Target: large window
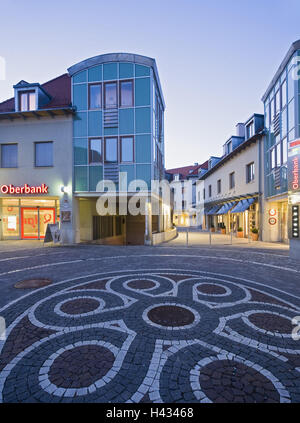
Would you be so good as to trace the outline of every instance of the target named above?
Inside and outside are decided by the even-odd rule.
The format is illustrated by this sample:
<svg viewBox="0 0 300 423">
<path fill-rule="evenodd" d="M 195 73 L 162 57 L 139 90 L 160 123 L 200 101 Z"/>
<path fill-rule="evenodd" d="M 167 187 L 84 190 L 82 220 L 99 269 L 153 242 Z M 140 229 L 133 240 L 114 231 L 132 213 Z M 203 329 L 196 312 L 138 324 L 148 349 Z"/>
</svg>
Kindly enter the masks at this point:
<svg viewBox="0 0 300 423">
<path fill-rule="evenodd" d="M 254 180 L 255 176 L 255 168 L 254 161 L 246 166 L 246 182 L 248 183 Z"/>
<path fill-rule="evenodd" d="M 235 172 L 231 172 L 233 173 L 230 173 L 229 178 L 229 185 L 230 189 L 233 189 L 235 186 Z"/>
<path fill-rule="evenodd" d="M 124 162 L 133 162 L 134 160 L 134 142 L 133 137 L 122 137 L 120 138 L 121 154 L 121 161 Z"/>
<path fill-rule="evenodd" d="M 104 88 L 104 96 L 105 108 L 116 108 L 118 104 L 117 103 L 117 83 L 115 82 L 111 82 L 113 83 L 105 83 Z"/>
<path fill-rule="evenodd" d="M 101 108 L 102 106 L 102 85 L 100 84 L 90 84 L 89 87 L 89 107 L 90 109 L 94 109 Z"/>
<path fill-rule="evenodd" d="M 35 110 L 36 108 L 36 95 L 34 91 L 29 91 L 25 92 L 20 92 L 19 95 L 19 110 L 22 111 L 28 111 Z"/>
<path fill-rule="evenodd" d="M 53 166 L 53 142 L 36 142 L 35 145 L 35 166 L 38 167 L 49 167 Z"/>
<path fill-rule="evenodd" d="M 110 163 L 117 162 L 118 160 L 118 141 L 116 137 L 112 137 L 114 138 L 106 138 L 105 141 L 105 162 Z"/>
<path fill-rule="evenodd" d="M 16 168 L 18 165 L 18 145 L 16 144 L 1 144 L 1 167 L 4 168 Z"/>
<path fill-rule="evenodd" d="M 123 107 L 132 107 L 133 105 L 133 97 L 134 99 L 133 92 L 133 81 L 131 80 L 127 81 L 120 81 L 120 106 Z"/>
<path fill-rule="evenodd" d="M 100 138 L 91 138 L 93 139 L 89 139 L 89 164 L 98 164 L 102 162 L 102 139 Z"/>
</svg>

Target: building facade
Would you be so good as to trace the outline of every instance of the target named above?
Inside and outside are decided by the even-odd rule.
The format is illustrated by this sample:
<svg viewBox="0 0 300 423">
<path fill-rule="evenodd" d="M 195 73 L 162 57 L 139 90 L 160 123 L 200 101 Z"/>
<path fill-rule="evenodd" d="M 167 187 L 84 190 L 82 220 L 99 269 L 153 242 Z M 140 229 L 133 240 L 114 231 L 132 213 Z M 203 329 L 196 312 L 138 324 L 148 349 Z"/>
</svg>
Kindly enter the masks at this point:
<svg viewBox="0 0 300 423">
<path fill-rule="evenodd" d="M 174 195 L 173 208 L 173 224 L 180 227 L 199 226 L 202 224 L 197 221 L 196 198 L 196 182 L 201 175 L 207 170 L 208 163 L 206 162 L 201 165 L 196 163 L 192 166 L 188 166 L 180 168 L 170 169 L 166 171 L 167 178 L 171 184 Z"/>
<path fill-rule="evenodd" d="M 123 244 L 141 244 L 153 242 L 153 234 L 165 232 L 171 228 L 170 207 L 162 202 L 160 192 L 151 189 L 151 181 L 158 182 L 164 178 L 164 115 L 165 105 L 155 60 L 144 56 L 120 53 L 101 55 L 81 62 L 68 69 L 68 74 L 46 84 L 29 84 L 24 81 L 15 86 L 15 97 L 0 104 L 1 184 L 2 221 L 0 235 L 2 239 L 12 239 L 43 238 L 46 223 L 60 222 L 61 231 L 70 231 L 63 238 L 63 242 L 93 241 Z M 101 216 L 97 207 L 97 199 L 108 191 L 114 198 L 117 207 L 114 213 L 109 211 Z M 132 216 L 127 207 L 138 190 L 140 194 L 140 213 Z M 47 185 L 47 190 L 37 199 L 21 188 L 25 185 L 31 188 Z M 26 225 L 33 220 L 37 226 L 31 234 L 27 232 Z M 5 186 L 20 187 L 19 196 L 6 189 Z M 154 212 L 151 208 L 153 199 L 158 203 L 158 211 Z M 147 202 L 147 213 L 143 209 Z"/>
<path fill-rule="evenodd" d="M 263 186 L 263 137 L 264 119 L 263 115 L 255 114 L 245 123 L 237 125 L 237 134 L 226 141 L 223 147 L 223 154 L 221 158 L 212 157 L 208 162 L 208 170 L 199 180 L 197 184 L 197 210 L 204 210 L 203 224 L 203 228 L 215 231 L 231 232 L 240 233 L 240 236 L 249 237 L 251 232 L 255 228 L 261 231 L 262 198 Z"/>
<path fill-rule="evenodd" d="M 291 221 L 291 210 L 289 210 L 288 163 L 288 157 L 289 147 L 293 141 L 299 137 L 299 78 L 298 65 L 300 53 L 300 41 L 296 41 L 292 45 L 279 67 L 276 73 L 268 87 L 262 99 L 264 104 L 265 122 L 265 127 L 266 133 L 264 147 L 264 157 L 266 174 L 265 177 L 265 201 L 264 206 L 265 212 L 264 239 L 267 241 L 273 241 L 288 242 L 290 237 L 293 243 L 293 238 L 288 222 Z M 300 189 L 296 188 L 293 194 L 297 194 Z"/>
</svg>

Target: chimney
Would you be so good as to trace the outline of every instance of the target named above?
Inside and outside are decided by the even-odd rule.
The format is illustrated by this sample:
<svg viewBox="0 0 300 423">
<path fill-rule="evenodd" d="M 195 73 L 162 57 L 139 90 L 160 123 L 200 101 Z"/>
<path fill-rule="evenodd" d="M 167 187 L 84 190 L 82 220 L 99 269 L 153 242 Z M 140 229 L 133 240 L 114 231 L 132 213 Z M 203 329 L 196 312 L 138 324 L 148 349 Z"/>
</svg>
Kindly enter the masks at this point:
<svg viewBox="0 0 300 423">
<path fill-rule="evenodd" d="M 236 126 L 236 135 L 239 137 L 245 137 L 245 125 L 242 123 L 238 123 Z"/>
<path fill-rule="evenodd" d="M 195 164 L 194 162 L 194 166 L 198 166 L 200 164 L 196 162 Z"/>
</svg>

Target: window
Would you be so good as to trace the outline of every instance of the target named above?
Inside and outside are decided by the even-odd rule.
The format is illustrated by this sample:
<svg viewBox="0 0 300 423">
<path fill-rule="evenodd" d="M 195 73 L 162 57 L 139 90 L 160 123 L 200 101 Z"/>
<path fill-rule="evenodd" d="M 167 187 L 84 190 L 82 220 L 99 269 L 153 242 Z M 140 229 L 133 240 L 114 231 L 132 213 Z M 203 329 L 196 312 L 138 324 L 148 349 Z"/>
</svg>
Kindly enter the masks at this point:
<svg viewBox="0 0 300 423">
<path fill-rule="evenodd" d="M 252 123 L 248 125 L 246 129 L 247 139 L 251 138 L 254 134 L 254 122 L 252 122 Z"/>
<path fill-rule="evenodd" d="M 246 166 L 246 182 L 248 183 L 254 180 L 255 176 L 255 168 L 254 161 Z"/>
<path fill-rule="evenodd" d="M 287 138 L 285 138 L 282 142 L 282 162 L 283 164 L 287 163 Z"/>
<path fill-rule="evenodd" d="M 276 152 L 274 147 L 270 152 L 270 156 L 271 170 L 275 168 L 276 166 Z"/>
<path fill-rule="evenodd" d="M 129 81 L 120 81 L 120 106 L 123 107 L 132 107 L 133 105 L 133 81 L 131 80 Z"/>
<path fill-rule="evenodd" d="M 229 178 L 229 185 L 230 189 L 233 189 L 235 186 L 235 172 L 231 172 L 233 173 L 230 173 Z"/>
<path fill-rule="evenodd" d="M 133 137 L 122 137 L 120 138 L 121 150 L 121 161 L 124 162 L 133 162 L 134 160 L 134 142 Z"/>
<path fill-rule="evenodd" d="M 287 102 L 287 86 L 286 81 L 284 81 L 281 87 L 281 107 L 284 108 Z"/>
<path fill-rule="evenodd" d="M 275 95 L 275 113 L 277 113 L 281 110 L 280 97 L 280 90 L 278 90 Z"/>
<path fill-rule="evenodd" d="M 102 139 L 100 138 L 92 138 L 94 139 L 89 139 L 89 164 L 97 164 L 102 162 Z"/>
<path fill-rule="evenodd" d="M 90 84 L 89 87 L 89 109 L 94 109 L 101 108 L 102 106 L 102 85 L 100 84 Z"/>
<path fill-rule="evenodd" d="M 209 197 L 213 196 L 212 195 L 212 187 L 213 186 L 209 185 Z"/>
<path fill-rule="evenodd" d="M 106 138 L 105 141 L 105 162 L 117 162 L 118 160 L 118 151 L 117 144 L 118 146 L 117 139 L 117 138 L 113 137 L 115 138 Z"/>
<path fill-rule="evenodd" d="M 203 189 L 203 198 L 205 201 L 205 189 Z"/>
<path fill-rule="evenodd" d="M 182 210 L 185 210 L 186 208 L 186 201 L 182 201 Z"/>
<path fill-rule="evenodd" d="M 18 165 L 18 145 L 16 144 L 1 144 L 1 167 L 4 168 L 16 168 Z"/>
<path fill-rule="evenodd" d="M 201 198 L 200 197 L 200 190 L 198 193 L 198 201 L 199 203 Z"/>
<path fill-rule="evenodd" d="M 230 154 L 232 151 L 232 141 L 230 141 L 229 143 L 228 141 L 227 148 L 227 154 Z"/>
<path fill-rule="evenodd" d="M 36 96 L 35 91 L 29 91 L 25 92 L 20 92 L 19 95 L 19 110 L 22 111 L 26 111 L 35 110 L 36 108 Z"/>
<path fill-rule="evenodd" d="M 49 167 L 53 166 L 53 142 L 36 142 L 35 145 L 35 166 L 38 167 Z"/>
<path fill-rule="evenodd" d="M 275 148 L 276 148 L 276 167 L 280 167 L 281 165 L 281 145 L 282 144 L 278 143 Z"/>
<path fill-rule="evenodd" d="M 111 82 L 113 83 L 105 83 L 104 88 L 104 96 L 105 108 L 116 108 L 117 106 L 117 83 L 115 82 Z"/>
<path fill-rule="evenodd" d="M 221 180 L 220 178 L 217 182 L 217 193 L 220 194 L 221 192 Z"/>
</svg>

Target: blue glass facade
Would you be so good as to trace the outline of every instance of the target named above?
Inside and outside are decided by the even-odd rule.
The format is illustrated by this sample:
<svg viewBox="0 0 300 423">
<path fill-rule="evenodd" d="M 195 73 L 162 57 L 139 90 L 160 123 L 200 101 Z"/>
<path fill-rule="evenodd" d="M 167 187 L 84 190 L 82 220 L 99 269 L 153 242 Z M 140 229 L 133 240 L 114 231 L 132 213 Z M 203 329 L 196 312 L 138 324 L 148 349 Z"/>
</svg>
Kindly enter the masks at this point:
<svg viewBox="0 0 300 423">
<path fill-rule="evenodd" d="M 295 76 L 297 72 L 296 68 L 297 64 L 296 56 L 300 56 L 300 51 L 298 50 L 293 52 L 288 62 L 283 68 L 269 88 L 267 94 L 264 98 L 265 126 L 266 133 L 264 149 L 265 161 L 265 190 L 266 198 L 280 194 L 286 193 L 288 189 L 287 180 L 287 170 L 288 142 L 296 138 L 299 134 L 299 128 L 300 120 L 297 112 L 299 100 L 299 82 Z"/>
<path fill-rule="evenodd" d="M 104 62 L 100 55 L 101 64 L 91 65 L 88 59 L 86 69 L 83 64 L 80 70 L 72 75 L 72 103 L 77 112 L 74 118 L 73 133 L 74 161 L 74 192 L 95 192 L 97 183 L 103 179 L 111 179 L 107 176 L 113 172 L 114 177 L 113 181 L 117 183 L 119 172 L 127 172 L 128 184 L 132 180 L 139 179 L 146 182 L 150 191 L 152 179 L 162 179 L 164 174 L 164 103 L 155 67 L 128 61 L 128 57 L 122 62 L 122 54 L 118 54 L 117 60 Z M 99 148 L 97 161 L 91 162 L 91 154 L 96 153 L 91 148 L 91 140 L 99 138 Z M 116 141 L 117 152 L 108 151 Z M 132 144 L 132 151 L 125 151 L 125 145 L 128 150 Z M 109 159 L 107 154 L 117 154 Z"/>
</svg>

